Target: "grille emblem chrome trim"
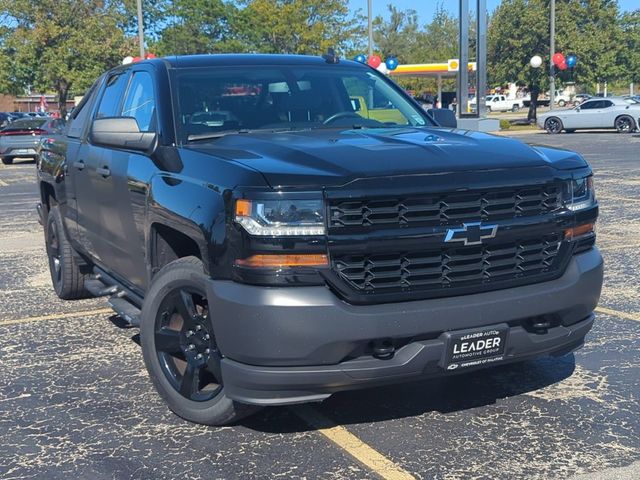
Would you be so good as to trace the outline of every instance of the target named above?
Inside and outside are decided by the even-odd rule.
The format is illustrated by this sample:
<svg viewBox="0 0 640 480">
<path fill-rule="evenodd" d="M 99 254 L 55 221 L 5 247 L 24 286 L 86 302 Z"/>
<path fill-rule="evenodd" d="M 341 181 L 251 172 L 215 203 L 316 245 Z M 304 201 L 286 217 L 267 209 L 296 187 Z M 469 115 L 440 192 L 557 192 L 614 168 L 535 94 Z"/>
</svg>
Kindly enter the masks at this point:
<svg viewBox="0 0 640 480">
<path fill-rule="evenodd" d="M 498 230 L 498 225 L 484 225 L 480 222 L 474 222 L 470 223 L 463 223 L 463 228 L 458 228 L 448 229 L 444 242 L 463 242 L 465 246 L 470 245 L 479 245 L 485 239 L 495 238 Z"/>
</svg>

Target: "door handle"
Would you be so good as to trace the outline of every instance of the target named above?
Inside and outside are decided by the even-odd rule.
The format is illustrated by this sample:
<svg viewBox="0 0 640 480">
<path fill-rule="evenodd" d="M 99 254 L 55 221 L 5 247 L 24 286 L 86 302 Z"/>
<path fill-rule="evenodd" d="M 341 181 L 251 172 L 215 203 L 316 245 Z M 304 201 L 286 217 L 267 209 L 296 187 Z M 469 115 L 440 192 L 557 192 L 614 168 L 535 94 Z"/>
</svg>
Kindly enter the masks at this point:
<svg viewBox="0 0 640 480">
<path fill-rule="evenodd" d="M 74 161 L 73 163 L 73 167 L 77 168 L 79 170 L 83 170 L 85 167 L 85 162 L 81 160 L 79 161 Z"/>
<path fill-rule="evenodd" d="M 96 168 L 96 172 L 100 175 L 105 178 L 109 177 L 111 174 L 110 170 L 108 166 L 107 166 L 100 168 L 101 167 Z"/>
</svg>

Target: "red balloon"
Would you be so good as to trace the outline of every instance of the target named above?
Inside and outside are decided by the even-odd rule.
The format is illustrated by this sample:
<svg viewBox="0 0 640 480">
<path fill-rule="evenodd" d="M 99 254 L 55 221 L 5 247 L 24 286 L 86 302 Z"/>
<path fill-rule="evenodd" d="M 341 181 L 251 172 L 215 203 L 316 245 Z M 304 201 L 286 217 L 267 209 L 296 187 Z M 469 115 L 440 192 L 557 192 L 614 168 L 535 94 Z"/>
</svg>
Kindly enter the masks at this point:
<svg viewBox="0 0 640 480">
<path fill-rule="evenodd" d="M 563 60 L 558 66 L 559 69 L 563 71 L 567 69 L 568 67 L 567 62 Z"/>
<path fill-rule="evenodd" d="M 374 68 L 378 68 L 379 67 L 381 63 L 381 59 L 379 56 L 375 55 L 372 56 L 368 58 L 368 65 Z"/>
<path fill-rule="evenodd" d="M 132 62 L 133 63 L 139 62 L 143 59 L 141 57 L 137 56 L 135 57 L 133 57 Z"/>
<path fill-rule="evenodd" d="M 154 59 L 158 57 L 153 53 L 147 53 L 145 56 L 146 59 Z"/>
<path fill-rule="evenodd" d="M 555 53 L 552 58 L 553 63 L 557 66 L 559 67 L 561 63 L 565 62 L 565 58 L 563 54 L 561 53 Z"/>
</svg>

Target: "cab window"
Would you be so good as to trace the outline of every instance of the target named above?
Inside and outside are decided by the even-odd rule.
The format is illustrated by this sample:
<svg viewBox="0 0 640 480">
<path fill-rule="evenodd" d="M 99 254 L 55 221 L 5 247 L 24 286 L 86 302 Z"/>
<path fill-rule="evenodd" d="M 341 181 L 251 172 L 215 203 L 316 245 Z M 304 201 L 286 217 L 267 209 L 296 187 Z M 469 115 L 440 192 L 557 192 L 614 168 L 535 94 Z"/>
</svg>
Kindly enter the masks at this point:
<svg viewBox="0 0 640 480">
<path fill-rule="evenodd" d="M 118 73 L 113 75 L 112 75 L 107 79 L 103 94 L 96 113 L 95 118 L 111 117 L 118 116 L 121 101 L 124 90 L 126 86 L 127 77 L 126 73 Z"/>
<path fill-rule="evenodd" d="M 144 132 L 156 132 L 156 109 L 153 80 L 150 74 L 144 71 L 134 73 L 124 101 L 121 116 L 135 118 L 141 131 Z"/>
</svg>

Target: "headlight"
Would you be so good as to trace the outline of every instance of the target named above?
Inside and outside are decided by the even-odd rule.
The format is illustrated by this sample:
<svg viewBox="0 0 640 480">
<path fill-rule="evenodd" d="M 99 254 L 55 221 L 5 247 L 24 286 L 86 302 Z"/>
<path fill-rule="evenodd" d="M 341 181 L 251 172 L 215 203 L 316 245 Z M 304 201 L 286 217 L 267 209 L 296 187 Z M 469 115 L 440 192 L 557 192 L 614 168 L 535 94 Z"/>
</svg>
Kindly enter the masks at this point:
<svg viewBox="0 0 640 480">
<path fill-rule="evenodd" d="M 589 208 L 595 204 L 595 192 L 592 175 L 584 178 L 573 179 L 565 183 L 563 195 L 564 199 L 565 207 L 573 211 Z"/>
<path fill-rule="evenodd" d="M 236 201 L 235 216 L 235 221 L 243 227 L 250 235 L 263 236 L 302 236 L 321 235 L 325 234 L 323 203 L 321 199 L 305 200 L 300 199 L 290 200 L 254 200 L 240 199 Z"/>
</svg>

